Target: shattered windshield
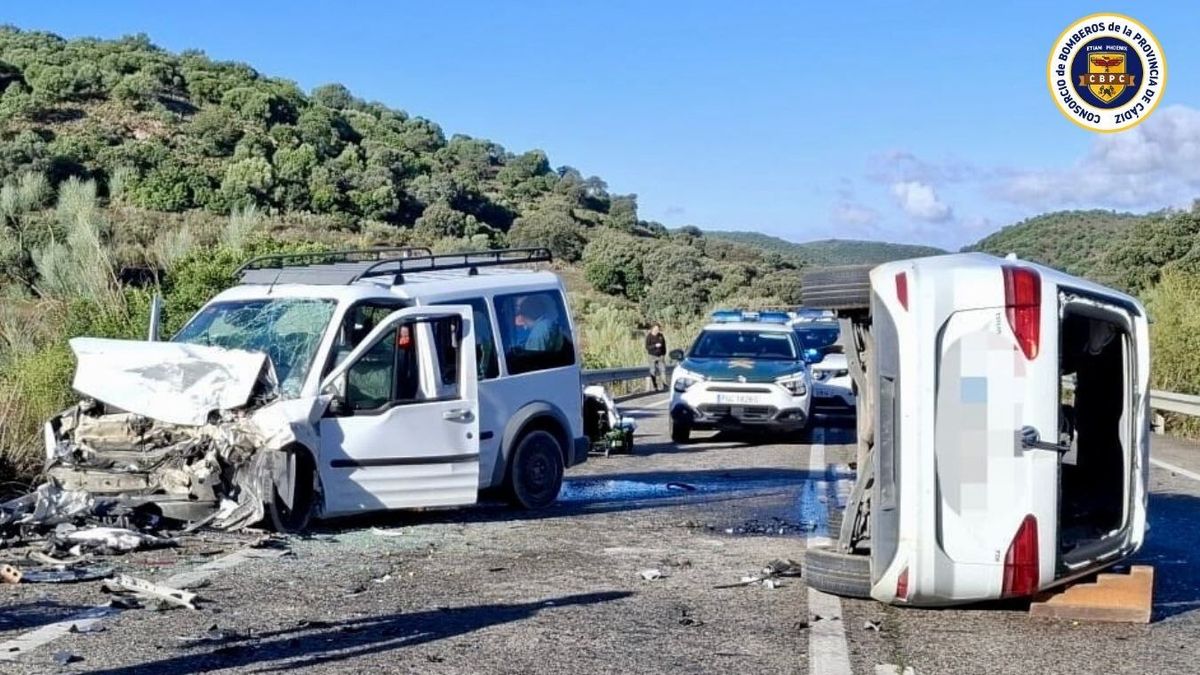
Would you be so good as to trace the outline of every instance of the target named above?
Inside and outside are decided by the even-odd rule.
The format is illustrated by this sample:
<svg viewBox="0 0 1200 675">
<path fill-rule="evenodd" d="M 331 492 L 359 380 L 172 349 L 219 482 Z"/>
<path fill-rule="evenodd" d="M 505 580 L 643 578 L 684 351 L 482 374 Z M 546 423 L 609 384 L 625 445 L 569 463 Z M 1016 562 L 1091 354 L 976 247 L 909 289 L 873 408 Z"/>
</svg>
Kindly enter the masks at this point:
<svg viewBox="0 0 1200 675">
<path fill-rule="evenodd" d="M 204 308 L 174 337 L 173 341 L 266 353 L 273 363 L 282 395 L 286 397 L 298 396 L 313 360 L 319 344 L 336 306 L 334 300 L 306 298 L 274 298 L 215 303 Z"/>
</svg>

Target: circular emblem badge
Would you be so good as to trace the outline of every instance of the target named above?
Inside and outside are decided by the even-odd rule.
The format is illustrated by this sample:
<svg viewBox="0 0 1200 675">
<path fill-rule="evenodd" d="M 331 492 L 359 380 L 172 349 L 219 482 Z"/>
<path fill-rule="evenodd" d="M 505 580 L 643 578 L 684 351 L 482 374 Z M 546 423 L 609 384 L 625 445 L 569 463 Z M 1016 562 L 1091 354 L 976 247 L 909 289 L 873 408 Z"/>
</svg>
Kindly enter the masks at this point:
<svg viewBox="0 0 1200 675">
<path fill-rule="evenodd" d="M 1048 59 L 1047 78 L 1051 95 L 1060 111 L 1074 123 L 1086 129 L 1099 132 L 1118 132 L 1134 127 L 1150 115 L 1161 100 L 1167 74 L 1167 66 L 1161 47 L 1152 33 L 1136 20 L 1120 14 L 1102 13 L 1083 17 L 1067 28 L 1056 40 Z"/>
</svg>

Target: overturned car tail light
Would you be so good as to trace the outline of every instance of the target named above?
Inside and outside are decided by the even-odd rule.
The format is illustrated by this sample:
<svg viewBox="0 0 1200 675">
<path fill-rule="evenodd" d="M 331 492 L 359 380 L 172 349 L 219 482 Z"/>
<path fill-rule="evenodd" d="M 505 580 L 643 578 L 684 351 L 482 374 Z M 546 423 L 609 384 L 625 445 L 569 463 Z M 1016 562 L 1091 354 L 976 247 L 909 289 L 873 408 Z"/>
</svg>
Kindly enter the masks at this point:
<svg viewBox="0 0 1200 675">
<path fill-rule="evenodd" d="M 908 309 L 908 291 L 907 276 L 905 272 L 900 272 L 895 275 L 896 292 L 898 300 L 903 308 L 906 310 Z"/>
<path fill-rule="evenodd" d="M 901 572 L 897 580 L 896 591 L 896 598 L 903 601 L 908 601 L 909 587 L 909 568 L 905 567 Z"/>
<path fill-rule="evenodd" d="M 1040 275 L 1035 269 L 1007 265 L 1002 268 L 1003 273 L 1007 319 L 1019 345 L 1026 358 L 1032 360 L 1038 356 L 1040 342 L 1040 313 L 1042 297 L 1041 290 Z"/>
<path fill-rule="evenodd" d="M 1029 596 L 1037 592 L 1039 581 L 1039 560 L 1037 522 L 1035 517 L 1031 513 L 1023 519 L 1009 547 L 1004 560 L 1002 591 L 1002 597 L 1012 597 Z"/>
</svg>

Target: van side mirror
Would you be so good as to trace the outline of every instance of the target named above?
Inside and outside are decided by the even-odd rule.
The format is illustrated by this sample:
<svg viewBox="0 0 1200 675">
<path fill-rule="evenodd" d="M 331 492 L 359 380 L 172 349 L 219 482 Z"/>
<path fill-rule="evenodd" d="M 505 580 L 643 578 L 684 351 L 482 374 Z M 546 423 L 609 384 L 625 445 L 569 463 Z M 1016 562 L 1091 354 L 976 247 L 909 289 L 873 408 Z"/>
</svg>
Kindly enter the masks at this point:
<svg viewBox="0 0 1200 675">
<path fill-rule="evenodd" d="M 674 361 L 679 362 L 684 360 L 684 352 L 680 349 L 674 349 L 669 352 L 668 356 Z"/>
<path fill-rule="evenodd" d="M 820 362 L 823 358 L 820 350 L 813 348 L 808 348 L 803 350 L 802 357 L 805 363 L 810 364 L 815 364 Z"/>
</svg>

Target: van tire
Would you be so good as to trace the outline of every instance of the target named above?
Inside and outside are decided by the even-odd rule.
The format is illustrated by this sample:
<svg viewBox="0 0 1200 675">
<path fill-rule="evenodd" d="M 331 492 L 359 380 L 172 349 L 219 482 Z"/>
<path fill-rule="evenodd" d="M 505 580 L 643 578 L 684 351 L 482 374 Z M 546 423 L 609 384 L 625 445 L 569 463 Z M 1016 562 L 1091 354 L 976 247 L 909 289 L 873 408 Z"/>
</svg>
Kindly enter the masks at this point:
<svg viewBox="0 0 1200 675">
<path fill-rule="evenodd" d="M 317 479 L 316 468 L 311 454 L 307 450 L 299 449 L 293 451 L 296 459 L 295 480 L 296 484 L 293 488 L 293 507 L 288 509 L 277 492 L 272 481 L 270 498 L 267 504 L 272 526 L 276 532 L 291 534 L 301 533 L 308 529 L 316 509 L 318 492 L 316 488 Z"/>
<path fill-rule="evenodd" d="M 555 502 L 561 489 L 564 472 L 563 448 L 557 436 L 543 429 L 534 429 L 523 435 L 517 442 L 510 471 L 508 491 L 511 504 L 522 509 L 535 510 L 546 508 Z"/>
<path fill-rule="evenodd" d="M 875 265 L 855 265 L 820 269 L 809 272 L 802 277 L 801 298 L 804 306 L 816 309 L 841 310 L 857 310 L 868 309 L 870 304 L 870 284 L 869 273 Z"/>
<path fill-rule="evenodd" d="M 689 442 L 690 438 L 691 428 L 687 422 L 680 422 L 672 418 L 669 423 L 671 440 L 677 444 L 681 444 Z"/>
<path fill-rule="evenodd" d="M 871 586 L 870 556 L 847 554 L 827 548 L 813 548 L 807 550 L 803 562 L 803 576 L 810 588 L 835 595 L 845 597 L 869 599 Z"/>
</svg>

